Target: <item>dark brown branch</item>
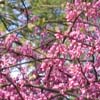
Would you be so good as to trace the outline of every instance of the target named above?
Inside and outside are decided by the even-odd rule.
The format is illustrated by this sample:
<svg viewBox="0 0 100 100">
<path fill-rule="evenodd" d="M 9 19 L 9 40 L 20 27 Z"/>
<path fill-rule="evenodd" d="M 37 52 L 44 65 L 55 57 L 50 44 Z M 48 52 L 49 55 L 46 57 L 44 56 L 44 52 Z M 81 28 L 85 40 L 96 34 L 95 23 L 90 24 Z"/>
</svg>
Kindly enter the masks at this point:
<svg viewBox="0 0 100 100">
<path fill-rule="evenodd" d="M 72 24 L 68 27 L 68 29 L 66 33 L 69 34 L 71 32 L 74 25 L 78 18 L 81 14 L 82 12 L 74 19 L 74 20 Z M 67 37 L 68 36 L 65 36 L 62 42 L 63 43 L 64 43 Z"/>
<path fill-rule="evenodd" d="M 11 85 L 12 84 L 3 83 L 5 84 L 0 84 L 0 88 L 3 88 Z"/>
<path fill-rule="evenodd" d="M 72 76 L 70 74 L 66 73 L 60 69 L 59 70 L 59 71 L 66 75 L 67 75 L 68 78 L 72 78 Z"/>
<path fill-rule="evenodd" d="M 8 81 L 9 82 L 13 85 L 17 92 L 21 100 L 25 100 L 24 99 L 21 94 L 18 88 L 14 83 L 11 78 L 9 78 L 6 74 L 0 73 L 1 75 L 5 77 Z"/>
<path fill-rule="evenodd" d="M 65 97 L 65 96 L 60 93 L 61 92 L 55 89 L 49 88 L 39 85 L 36 85 L 26 84 L 23 86 L 27 87 L 31 87 L 36 88 L 47 91 L 54 93 L 56 93 Z M 78 95 L 71 92 L 66 92 L 67 94 L 68 95 L 76 97 L 78 97 Z"/>
<path fill-rule="evenodd" d="M 4 70 L 11 68 L 18 66 L 29 63 L 33 62 L 33 60 L 31 61 L 24 62 L 22 63 L 17 63 L 19 64 L 12 65 L 8 67 L 1 68 L 0 71 L 1 72 Z"/>
<path fill-rule="evenodd" d="M 49 81 L 50 75 L 53 69 L 53 66 L 50 66 L 50 68 L 48 72 L 47 73 L 47 81 Z"/>
<path fill-rule="evenodd" d="M 27 25 L 28 23 L 29 17 L 27 8 L 24 2 L 24 0 L 21 0 L 22 3 L 25 9 L 26 13 L 27 21 Z"/>
<path fill-rule="evenodd" d="M 30 87 L 37 88 L 43 90 L 55 93 L 60 93 L 58 90 L 49 88 L 44 87 L 40 85 L 36 85 L 26 84 L 23 86 Z"/>
<path fill-rule="evenodd" d="M 1 18 L 0 19 L 4 26 L 7 31 L 8 29 L 8 27 L 4 19 L 0 16 Z"/>
<path fill-rule="evenodd" d="M 94 57 L 94 55 L 92 55 L 93 62 L 92 66 L 94 71 L 95 76 L 95 80 L 98 81 L 98 75 L 94 65 L 94 60 L 95 62 Z"/>
<path fill-rule="evenodd" d="M 82 65 L 79 59 L 77 59 L 77 60 L 80 65 L 81 72 L 84 77 L 85 78 L 87 82 L 86 86 L 90 85 L 90 83 L 86 76 L 85 75 L 84 71 L 83 73 Z"/>
<path fill-rule="evenodd" d="M 5 4 L 5 2 L 6 1 L 2 0 L 0 2 L 0 4 Z"/>
<path fill-rule="evenodd" d="M 54 100 L 54 98 L 57 98 L 62 97 L 64 99 L 65 97 L 66 100 L 70 100 L 65 96 L 60 94 L 57 94 L 53 96 L 49 99 L 47 100 Z"/>
<path fill-rule="evenodd" d="M 68 28 L 67 32 L 65 33 L 69 34 L 71 32 L 76 20 L 72 23 L 74 24 L 71 24 Z M 65 36 L 62 42 L 63 43 L 64 43 L 67 37 L 68 36 Z"/>
<path fill-rule="evenodd" d="M 0 71 L 1 72 L 4 70 L 15 67 L 21 65 L 34 62 L 35 61 L 40 61 L 38 62 L 48 59 L 59 59 L 57 58 L 49 58 L 45 57 L 47 58 L 35 58 L 32 60 L 21 63 L 20 63 L 13 65 L 12 65 L 8 67 L 1 68 Z M 58 58 L 62 60 L 64 60 L 62 59 L 72 62 L 74 60 L 63 58 Z M 92 60 L 80 60 L 80 62 L 88 62 L 86 61 L 91 62 L 92 62 Z M 69 76 L 67 77 L 73 77 L 69 75 L 70 74 L 65 73 L 63 73 Z M 62 72 L 64 71 L 60 70 L 58 71 Z"/>
</svg>

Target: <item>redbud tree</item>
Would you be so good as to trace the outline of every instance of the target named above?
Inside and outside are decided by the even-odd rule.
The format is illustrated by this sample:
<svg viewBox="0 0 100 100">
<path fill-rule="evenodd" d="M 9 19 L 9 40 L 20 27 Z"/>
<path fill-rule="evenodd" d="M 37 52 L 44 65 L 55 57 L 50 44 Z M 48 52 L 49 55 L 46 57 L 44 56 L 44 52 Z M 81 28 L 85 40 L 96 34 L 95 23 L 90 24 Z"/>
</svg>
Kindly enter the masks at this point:
<svg viewBox="0 0 100 100">
<path fill-rule="evenodd" d="M 0 100 L 100 100 L 100 26 L 100 0 L 24 0 L 9 0 L 5 1 L 1 0 L 0 3 L 1 6 L 0 11 Z"/>
</svg>

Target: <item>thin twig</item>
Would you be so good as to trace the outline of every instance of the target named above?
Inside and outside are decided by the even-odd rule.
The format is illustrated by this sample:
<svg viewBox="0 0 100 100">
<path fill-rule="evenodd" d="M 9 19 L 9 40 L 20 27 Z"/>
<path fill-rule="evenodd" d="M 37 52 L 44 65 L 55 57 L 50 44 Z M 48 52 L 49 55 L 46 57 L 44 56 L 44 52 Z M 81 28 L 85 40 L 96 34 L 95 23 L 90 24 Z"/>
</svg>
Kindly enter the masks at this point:
<svg viewBox="0 0 100 100">
<path fill-rule="evenodd" d="M 20 27 L 19 27 L 16 29 L 12 31 L 8 32 L 5 34 L 0 36 L 0 38 L 3 38 L 10 34 L 13 34 L 11 33 L 17 32 L 21 30 L 27 26 L 25 25 Z"/>
<path fill-rule="evenodd" d="M 0 73 L 0 74 L 6 78 L 14 87 L 16 90 L 18 94 L 21 99 L 22 100 L 24 100 L 23 96 L 21 94 L 18 88 L 12 80 L 12 79 L 7 76 L 6 74 Z"/>
</svg>

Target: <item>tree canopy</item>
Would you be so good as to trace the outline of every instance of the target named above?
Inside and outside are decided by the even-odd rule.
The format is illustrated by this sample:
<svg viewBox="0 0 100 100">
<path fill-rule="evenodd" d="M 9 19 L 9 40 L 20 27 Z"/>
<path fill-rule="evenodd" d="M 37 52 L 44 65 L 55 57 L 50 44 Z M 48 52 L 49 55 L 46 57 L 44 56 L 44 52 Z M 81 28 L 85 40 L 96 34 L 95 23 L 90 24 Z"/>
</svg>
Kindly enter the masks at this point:
<svg viewBox="0 0 100 100">
<path fill-rule="evenodd" d="M 100 27 L 99 29 L 100 23 L 100 0 L 0 0 L 0 100 L 100 100 Z"/>
</svg>

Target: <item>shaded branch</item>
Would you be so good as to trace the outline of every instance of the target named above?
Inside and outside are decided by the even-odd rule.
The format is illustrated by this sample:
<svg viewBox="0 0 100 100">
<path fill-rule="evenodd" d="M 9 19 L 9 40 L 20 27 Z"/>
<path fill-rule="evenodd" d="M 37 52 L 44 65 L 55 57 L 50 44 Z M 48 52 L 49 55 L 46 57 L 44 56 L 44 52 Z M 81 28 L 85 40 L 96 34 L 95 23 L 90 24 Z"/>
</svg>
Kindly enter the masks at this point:
<svg viewBox="0 0 100 100">
<path fill-rule="evenodd" d="M 30 87 L 37 88 L 43 90 L 44 90 L 55 93 L 60 93 L 58 90 L 49 88 L 44 87 L 40 85 L 36 85 L 26 84 L 23 86 Z"/>
<path fill-rule="evenodd" d="M 27 8 L 23 0 L 21 0 L 23 6 L 24 6 L 26 13 L 27 22 L 28 24 L 29 17 Z"/>
<path fill-rule="evenodd" d="M 31 87 L 36 88 L 47 91 L 54 93 L 56 93 L 63 96 L 63 97 L 67 97 L 66 96 L 60 93 L 61 92 L 56 89 L 48 88 L 40 85 L 36 85 L 26 84 L 23 86 L 27 87 Z M 78 95 L 71 92 L 66 92 L 68 96 L 69 95 L 72 96 L 77 97 Z"/>
<path fill-rule="evenodd" d="M 18 88 L 14 83 L 11 78 L 9 78 L 6 74 L 0 73 L 0 74 L 6 78 L 13 86 L 16 90 L 21 100 L 25 100 L 24 99 L 21 94 Z"/>
<path fill-rule="evenodd" d="M 92 66 L 94 71 L 95 76 L 95 80 L 98 81 L 98 75 L 94 65 L 94 60 L 95 62 L 94 57 L 94 55 L 92 55 L 93 62 Z"/>
<path fill-rule="evenodd" d="M 81 12 L 74 20 L 73 22 L 68 28 L 66 33 L 69 34 L 72 30 L 73 27 L 75 23 L 79 17 L 83 12 Z M 62 43 L 64 43 L 67 37 L 66 34 L 63 39 Z"/>
</svg>

